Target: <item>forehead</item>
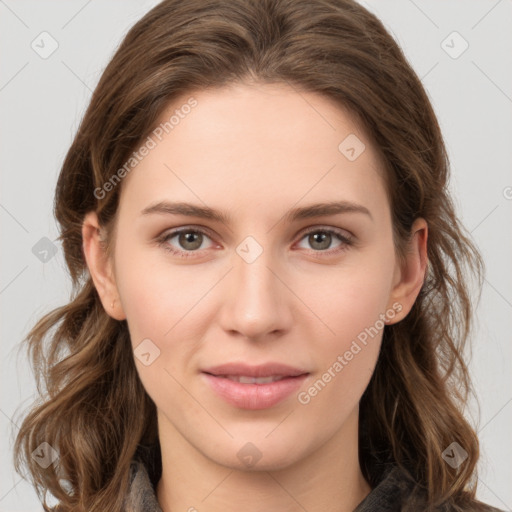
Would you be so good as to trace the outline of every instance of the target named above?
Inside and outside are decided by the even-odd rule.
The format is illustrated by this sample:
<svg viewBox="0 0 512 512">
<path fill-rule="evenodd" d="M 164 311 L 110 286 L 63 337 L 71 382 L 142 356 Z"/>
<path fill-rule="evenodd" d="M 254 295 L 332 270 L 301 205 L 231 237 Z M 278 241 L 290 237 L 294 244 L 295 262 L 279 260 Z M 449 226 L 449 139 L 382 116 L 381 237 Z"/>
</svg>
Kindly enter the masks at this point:
<svg viewBox="0 0 512 512">
<path fill-rule="evenodd" d="M 341 199 L 361 201 L 365 195 L 382 195 L 384 191 L 380 159 L 376 150 L 351 114 L 332 100 L 316 93 L 300 91 L 285 84 L 237 84 L 220 88 L 195 91 L 174 99 L 161 114 L 150 137 L 152 147 L 123 181 L 123 195 L 132 207 L 139 206 L 159 198 L 163 199 L 180 195 L 192 200 L 221 201 L 226 204 L 236 196 L 259 204 L 260 208 L 275 204 L 292 205 L 305 197 L 324 200 L 327 192 L 333 200 L 337 190 Z M 243 199 L 232 205 L 240 210 L 244 208 Z"/>
</svg>

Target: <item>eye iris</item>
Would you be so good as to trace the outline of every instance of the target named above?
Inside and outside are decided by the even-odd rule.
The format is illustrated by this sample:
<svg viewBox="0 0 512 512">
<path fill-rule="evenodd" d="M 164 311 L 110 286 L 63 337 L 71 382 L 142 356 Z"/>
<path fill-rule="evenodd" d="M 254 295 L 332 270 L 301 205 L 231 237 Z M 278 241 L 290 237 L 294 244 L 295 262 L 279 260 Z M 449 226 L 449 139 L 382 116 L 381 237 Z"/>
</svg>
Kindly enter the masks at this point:
<svg viewBox="0 0 512 512">
<path fill-rule="evenodd" d="M 321 232 L 315 232 L 309 236 L 309 241 L 314 249 L 315 247 L 315 243 L 319 242 L 321 246 L 315 248 L 319 249 L 326 249 L 329 247 L 331 240 L 331 236 L 329 233 Z"/>
<path fill-rule="evenodd" d="M 179 245 L 188 250 L 192 250 L 197 249 L 201 246 L 202 240 L 202 234 L 197 232 L 184 232 L 179 234 Z M 187 244 L 193 244 L 191 246 Z"/>
</svg>

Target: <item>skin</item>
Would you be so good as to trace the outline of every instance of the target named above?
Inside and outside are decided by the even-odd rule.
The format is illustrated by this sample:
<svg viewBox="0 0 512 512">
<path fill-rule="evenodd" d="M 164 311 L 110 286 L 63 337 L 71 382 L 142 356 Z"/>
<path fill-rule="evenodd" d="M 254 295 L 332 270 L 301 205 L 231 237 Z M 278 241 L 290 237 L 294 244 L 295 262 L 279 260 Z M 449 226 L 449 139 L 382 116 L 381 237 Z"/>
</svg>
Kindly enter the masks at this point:
<svg viewBox="0 0 512 512">
<path fill-rule="evenodd" d="M 310 372 L 300 391 L 308 390 L 351 345 L 357 336 L 398 303 L 401 309 L 387 324 L 402 320 L 410 310 L 423 284 L 426 267 L 427 222 L 416 219 L 405 262 L 399 260 L 393 243 L 391 215 L 378 154 L 348 112 L 321 95 L 297 91 L 284 84 L 239 84 L 193 94 L 199 104 L 123 179 L 113 258 L 108 260 L 99 245 L 100 228 L 94 211 L 87 214 L 83 224 L 84 251 L 89 269 L 106 311 L 115 319 L 127 321 L 134 349 L 148 337 L 161 353 L 148 367 L 134 359 L 142 383 L 157 407 L 163 469 L 156 495 L 164 512 L 181 510 L 216 511 L 351 511 L 372 490 L 360 471 L 358 456 L 358 405 L 375 367 L 381 343 L 382 329 L 306 405 L 299 402 L 295 393 L 270 409 L 244 410 L 224 402 L 204 381 L 199 370 L 233 360 L 256 364 L 274 361 L 305 368 Z M 203 218 L 166 214 L 141 215 L 143 208 L 162 200 L 188 202 L 221 210 L 233 217 L 229 224 Z M 367 207 L 370 213 L 350 212 L 288 222 L 284 216 L 290 209 L 321 202 L 345 200 Z M 193 244 L 172 236 L 163 244 L 193 255 L 185 259 L 172 254 L 155 240 L 175 227 L 204 227 L 208 233 L 190 250 Z M 351 133 L 366 144 L 366 149 L 352 162 L 337 147 Z M 249 264 L 235 250 L 247 236 L 253 237 L 264 252 Z M 338 229 L 354 243 L 347 245 L 333 236 L 324 243 L 303 233 L 309 228 Z M 250 468 L 236 454 L 250 441 L 261 458 Z M 160 119 L 165 121 L 191 94 L 170 104 Z"/>
</svg>

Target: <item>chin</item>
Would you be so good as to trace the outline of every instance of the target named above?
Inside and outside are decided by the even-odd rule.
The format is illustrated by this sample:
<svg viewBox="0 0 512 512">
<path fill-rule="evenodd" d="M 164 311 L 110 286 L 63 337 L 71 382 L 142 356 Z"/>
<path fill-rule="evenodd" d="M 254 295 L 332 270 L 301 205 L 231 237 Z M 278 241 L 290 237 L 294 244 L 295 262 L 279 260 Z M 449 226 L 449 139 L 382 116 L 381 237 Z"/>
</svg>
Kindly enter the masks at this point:
<svg viewBox="0 0 512 512">
<path fill-rule="evenodd" d="M 252 472 L 265 471 L 277 471 L 286 469 L 298 462 L 301 458 L 307 456 L 304 452 L 304 446 L 300 446 L 300 451 L 297 450 L 297 443 L 283 443 L 283 439 L 276 439 L 269 443 L 264 441 L 259 442 L 246 441 L 242 442 L 234 440 L 230 441 L 229 446 L 219 446 L 220 450 L 214 453 L 203 452 L 204 455 L 215 463 L 233 470 Z M 278 447 L 274 446 L 277 440 Z"/>
</svg>

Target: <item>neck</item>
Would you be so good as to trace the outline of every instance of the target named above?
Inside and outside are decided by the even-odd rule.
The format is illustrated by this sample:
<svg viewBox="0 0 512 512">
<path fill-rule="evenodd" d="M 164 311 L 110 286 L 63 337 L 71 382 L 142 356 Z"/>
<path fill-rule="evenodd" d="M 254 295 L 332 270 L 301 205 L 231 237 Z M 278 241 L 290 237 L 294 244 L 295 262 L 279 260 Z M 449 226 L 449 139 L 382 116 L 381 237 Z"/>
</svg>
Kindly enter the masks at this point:
<svg viewBox="0 0 512 512">
<path fill-rule="evenodd" d="M 179 510 L 188 511 L 229 512 L 242 509 L 247 512 L 266 510 L 278 510 L 284 512 L 304 510 L 311 512 L 351 512 L 372 490 L 361 473 L 358 457 L 358 409 L 356 408 L 340 430 L 320 447 L 312 447 L 310 454 L 292 463 L 285 468 L 273 470 L 243 470 L 218 464 L 200 452 L 178 433 L 166 419 L 159 416 L 159 431 L 162 454 L 162 475 L 157 487 L 157 498 L 163 512 Z"/>
</svg>

